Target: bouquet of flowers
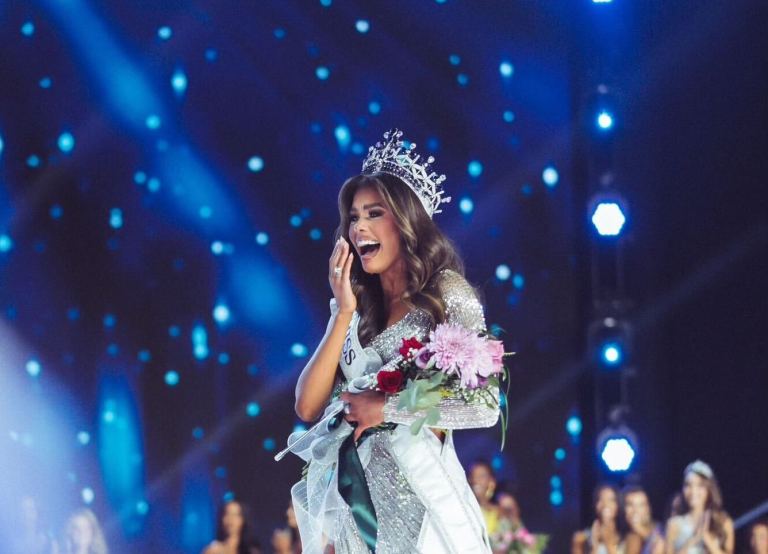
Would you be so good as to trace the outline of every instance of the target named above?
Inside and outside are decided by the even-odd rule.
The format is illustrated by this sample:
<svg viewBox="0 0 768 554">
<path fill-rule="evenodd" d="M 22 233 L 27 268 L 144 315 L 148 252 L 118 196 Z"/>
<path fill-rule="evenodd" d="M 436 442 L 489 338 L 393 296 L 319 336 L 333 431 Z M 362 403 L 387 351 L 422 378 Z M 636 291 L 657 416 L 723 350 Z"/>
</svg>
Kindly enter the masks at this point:
<svg viewBox="0 0 768 554">
<path fill-rule="evenodd" d="M 492 551 L 496 554 L 541 554 L 545 549 L 549 541 L 549 536 L 542 534 L 533 534 L 521 525 L 514 529 L 509 527 L 493 534 L 491 538 Z"/>
<path fill-rule="evenodd" d="M 376 389 L 386 393 L 400 393 L 399 410 L 405 409 L 413 413 L 419 412 L 424 414 L 411 424 L 411 432 L 416 435 L 424 425 L 436 425 L 440 418 L 440 401 L 446 397 L 457 397 L 469 402 L 483 402 L 494 409 L 499 407 L 499 396 L 500 380 L 507 374 L 502 359 L 510 354 L 505 353 L 503 343 L 487 333 L 476 333 L 459 325 L 443 323 L 430 332 L 429 340 L 422 343 L 414 337 L 403 339 L 403 344 L 399 351 L 400 356 L 394 364 L 386 366 L 376 374 Z M 505 427 L 505 418 L 502 416 L 502 426 Z"/>
</svg>

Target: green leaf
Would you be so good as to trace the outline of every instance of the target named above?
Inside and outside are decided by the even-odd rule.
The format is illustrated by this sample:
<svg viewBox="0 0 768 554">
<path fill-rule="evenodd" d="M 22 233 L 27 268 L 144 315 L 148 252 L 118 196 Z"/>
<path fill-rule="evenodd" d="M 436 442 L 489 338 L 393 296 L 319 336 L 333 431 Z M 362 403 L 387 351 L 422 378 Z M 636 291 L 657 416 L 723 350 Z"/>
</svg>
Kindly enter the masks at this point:
<svg viewBox="0 0 768 554">
<path fill-rule="evenodd" d="M 412 435 L 418 435 L 418 434 L 426 421 L 426 417 L 422 417 L 417 419 L 410 425 L 410 430 Z"/>
<path fill-rule="evenodd" d="M 438 407 L 433 407 L 428 409 L 425 418 L 426 424 L 432 426 L 436 425 L 438 423 L 440 416 L 440 411 Z"/>
</svg>

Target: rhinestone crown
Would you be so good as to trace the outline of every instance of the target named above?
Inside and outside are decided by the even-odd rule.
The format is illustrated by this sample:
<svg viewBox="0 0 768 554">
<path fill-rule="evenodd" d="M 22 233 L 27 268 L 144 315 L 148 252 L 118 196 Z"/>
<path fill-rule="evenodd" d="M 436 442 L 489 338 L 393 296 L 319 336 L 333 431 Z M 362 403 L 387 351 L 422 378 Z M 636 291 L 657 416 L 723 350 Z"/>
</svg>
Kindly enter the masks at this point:
<svg viewBox="0 0 768 554">
<path fill-rule="evenodd" d="M 436 213 L 441 213 L 440 204 L 451 201 L 451 197 L 445 197 L 441 186 L 446 177 L 430 170 L 430 165 L 436 160 L 430 155 L 423 164 L 418 162 L 422 157 L 414 152 L 416 144 L 411 143 L 406 147 L 402 139 L 403 132 L 397 129 L 393 129 L 383 134 L 384 142 L 379 142 L 369 148 L 368 154 L 363 163 L 362 174 L 369 175 L 380 172 L 398 177 L 410 187 L 419 199 L 430 218 Z"/>
</svg>

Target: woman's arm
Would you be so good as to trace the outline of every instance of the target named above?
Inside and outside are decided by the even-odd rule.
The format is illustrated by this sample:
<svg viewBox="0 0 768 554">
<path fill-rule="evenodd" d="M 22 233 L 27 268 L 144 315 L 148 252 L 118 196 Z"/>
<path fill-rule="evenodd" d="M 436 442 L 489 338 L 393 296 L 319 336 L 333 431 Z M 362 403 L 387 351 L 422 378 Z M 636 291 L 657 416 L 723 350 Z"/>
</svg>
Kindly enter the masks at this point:
<svg viewBox="0 0 768 554">
<path fill-rule="evenodd" d="M 677 551 L 674 546 L 679 532 L 677 520 L 673 517 L 667 521 L 665 536 L 665 554 L 676 554 Z"/>
<path fill-rule="evenodd" d="M 349 244 L 342 237 L 336 244 L 329 261 L 329 282 L 333 291 L 337 309 L 333 312 L 325 335 L 309 361 L 302 371 L 297 383 L 295 409 L 298 416 L 305 421 L 311 421 L 317 418 L 327 404 L 334 385 L 335 376 L 348 328 L 356 308 L 356 299 L 351 289 L 350 274 L 353 257 Z M 335 272 L 336 267 L 342 268 L 342 272 Z"/>
<path fill-rule="evenodd" d="M 587 537 L 585 531 L 579 531 L 574 534 L 572 538 L 571 549 L 571 554 L 586 554 L 585 549 L 587 542 Z"/>
</svg>

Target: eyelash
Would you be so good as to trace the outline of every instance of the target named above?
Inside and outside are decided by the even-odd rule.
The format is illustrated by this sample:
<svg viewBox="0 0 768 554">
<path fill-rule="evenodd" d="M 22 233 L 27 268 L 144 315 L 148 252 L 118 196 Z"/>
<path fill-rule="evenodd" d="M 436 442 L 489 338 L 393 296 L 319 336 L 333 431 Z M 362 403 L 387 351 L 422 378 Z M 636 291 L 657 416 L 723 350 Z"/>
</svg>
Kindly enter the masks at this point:
<svg viewBox="0 0 768 554">
<path fill-rule="evenodd" d="M 369 217 L 372 218 L 380 217 L 384 213 L 377 210 L 371 210 L 373 211 L 369 211 Z M 359 218 L 359 216 L 355 215 L 351 215 L 350 218 L 350 223 L 355 223 Z"/>
</svg>

